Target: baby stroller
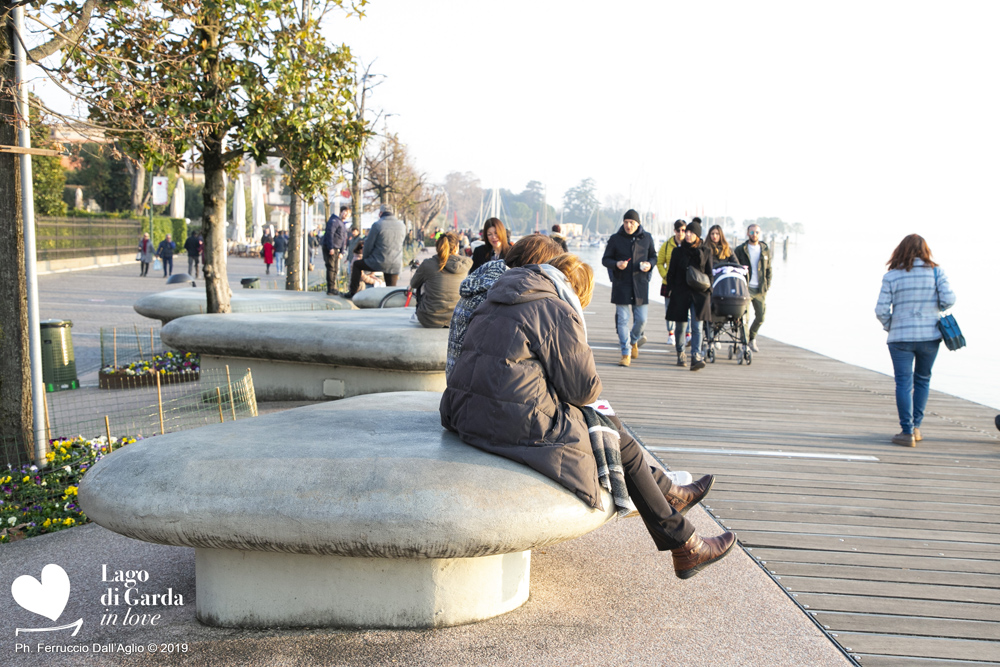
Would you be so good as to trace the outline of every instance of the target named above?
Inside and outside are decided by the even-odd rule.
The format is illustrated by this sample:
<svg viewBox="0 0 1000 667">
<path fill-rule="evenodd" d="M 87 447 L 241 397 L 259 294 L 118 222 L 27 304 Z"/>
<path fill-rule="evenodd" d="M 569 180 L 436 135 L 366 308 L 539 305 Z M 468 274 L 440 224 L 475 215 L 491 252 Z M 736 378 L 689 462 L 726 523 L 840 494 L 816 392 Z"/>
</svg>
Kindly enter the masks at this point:
<svg viewBox="0 0 1000 667">
<path fill-rule="evenodd" d="M 747 339 L 746 316 L 751 299 L 747 277 L 747 267 L 733 263 L 722 263 L 713 268 L 713 275 L 711 299 L 712 320 L 706 324 L 707 347 L 706 358 L 711 364 L 715 362 L 715 348 L 717 344 L 724 345 L 728 348 L 728 358 L 737 357 L 737 363 L 751 365 L 752 355 Z"/>
</svg>

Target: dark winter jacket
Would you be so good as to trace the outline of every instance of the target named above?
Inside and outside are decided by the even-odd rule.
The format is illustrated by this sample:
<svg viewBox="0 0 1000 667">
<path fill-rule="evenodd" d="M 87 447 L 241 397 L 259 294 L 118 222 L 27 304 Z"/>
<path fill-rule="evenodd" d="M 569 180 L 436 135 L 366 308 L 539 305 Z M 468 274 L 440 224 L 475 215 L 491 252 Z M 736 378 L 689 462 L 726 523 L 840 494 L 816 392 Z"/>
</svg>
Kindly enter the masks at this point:
<svg viewBox="0 0 1000 667">
<path fill-rule="evenodd" d="M 462 282 L 468 274 L 472 262 L 470 258 L 452 254 L 447 260 L 443 269 L 439 269 L 437 256 L 426 259 L 419 266 L 411 279 L 410 290 L 421 290 L 416 312 L 418 320 L 424 328 L 440 328 L 449 326 L 456 305 L 460 297 L 459 291 Z"/>
<path fill-rule="evenodd" d="M 343 251 L 347 248 L 348 234 L 346 226 L 340 217 L 333 213 L 328 219 L 326 223 L 325 232 L 322 241 L 322 246 L 325 256 L 332 249 Z"/>
<path fill-rule="evenodd" d="M 506 253 L 502 253 L 499 257 L 494 257 L 494 251 L 493 246 L 488 243 L 484 243 L 473 250 L 472 259 L 472 271 L 474 271 L 486 263 L 498 259 L 504 259 Z"/>
<path fill-rule="evenodd" d="M 274 240 L 274 253 L 283 253 L 287 251 L 288 241 L 288 237 L 281 233 L 278 233 Z"/>
<path fill-rule="evenodd" d="M 157 248 L 156 255 L 163 258 L 172 258 L 176 249 L 176 242 L 164 239 L 159 244 Z"/>
<path fill-rule="evenodd" d="M 687 270 L 689 266 L 694 266 L 711 278 L 713 263 L 711 250 L 703 241 L 698 247 L 694 247 L 685 240 L 672 254 L 666 277 L 666 282 L 670 300 L 666 314 L 666 320 L 674 322 L 687 321 L 689 309 L 692 303 L 696 306 L 697 319 L 701 321 L 709 321 L 711 317 L 710 291 L 698 292 L 689 287 L 687 283 Z"/>
<path fill-rule="evenodd" d="M 195 257 L 199 257 L 202 249 L 203 242 L 200 236 L 190 236 L 185 240 L 184 248 L 187 252 L 189 256 Z"/>
<path fill-rule="evenodd" d="M 579 407 L 598 399 L 602 387 L 580 314 L 559 296 L 554 283 L 536 265 L 507 270 L 490 288 L 486 301 L 477 309 L 471 321 L 461 354 L 450 377 L 440 405 L 442 426 L 459 434 L 466 443 L 524 464 L 568 488 L 591 507 L 601 507 L 597 468 L 585 420 Z"/>
<path fill-rule="evenodd" d="M 365 264 L 374 270 L 390 274 L 399 274 L 402 269 L 403 243 L 406 232 L 404 223 L 390 215 L 385 215 L 374 223 L 365 239 L 363 249 L 363 257 Z"/>
<path fill-rule="evenodd" d="M 760 240 L 761 254 L 757 268 L 759 279 L 759 284 L 758 288 L 761 293 L 766 293 L 770 287 L 772 276 L 772 260 L 770 251 L 768 245 L 764 242 Z M 734 254 L 738 262 L 749 269 L 747 279 L 750 280 L 752 275 L 752 269 L 750 262 L 748 246 L 748 242 L 744 242 L 735 249 Z"/>
<path fill-rule="evenodd" d="M 620 305 L 643 305 L 648 303 L 648 291 L 651 272 L 643 272 L 638 265 L 642 262 L 649 262 L 651 268 L 656 265 L 657 257 L 652 236 L 639 226 L 634 234 L 628 235 L 623 225 L 608 241 L 601 263 L 609 270 L 612 280 L 611 302 Z M 625 269 L 621 270 L 616 267 L 617 261 L 630 260 Z"/>
</svg>

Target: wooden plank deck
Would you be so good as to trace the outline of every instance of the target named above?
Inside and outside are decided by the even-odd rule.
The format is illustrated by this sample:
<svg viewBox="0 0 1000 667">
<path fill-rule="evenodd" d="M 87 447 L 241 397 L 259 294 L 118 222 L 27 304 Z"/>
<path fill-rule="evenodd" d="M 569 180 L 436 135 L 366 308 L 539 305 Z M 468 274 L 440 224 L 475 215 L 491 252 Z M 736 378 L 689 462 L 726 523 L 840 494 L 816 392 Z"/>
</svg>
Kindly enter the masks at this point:
<svg viewBox="0 0 1000 667">
<path fill-rule="evenodd" d="M 651 303 L 646 345 L 630 368 L 620 368 L 609 289 L 598 286 L 587 316 L 589 335 L 604 385 L 604 394 L 624 420 L 674 469 L 719 476 L 706 507 L 724 525 L 737 532 L 741 543 L 814 620 L 861 665 L 882 667 L 1000 665 L 1000 525 L 995 521 L 1000 505 L 1000 439 L 992 421 L 997 410 L 933 391 L 922 429 L 924 440 L 913 449 L 893 445 L 889 440 L 898 430 L 892 378 L 768 339 L 760 340 L 761 351 L 747 368 L 727 359 L 724 349 L 716 362 L 698 373 L 676 366 L 674 351 L 667 348 L 662 305 Z"/>
</svg>

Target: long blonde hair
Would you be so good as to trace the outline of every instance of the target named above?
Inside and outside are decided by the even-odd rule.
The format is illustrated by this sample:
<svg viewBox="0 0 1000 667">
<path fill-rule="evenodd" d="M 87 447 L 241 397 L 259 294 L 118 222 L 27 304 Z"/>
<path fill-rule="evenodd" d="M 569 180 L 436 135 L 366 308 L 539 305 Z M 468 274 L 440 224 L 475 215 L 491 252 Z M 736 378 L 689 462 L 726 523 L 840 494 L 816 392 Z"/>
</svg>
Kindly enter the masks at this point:
<svg viewBox="0 0 1000 667">
<path fill-rule="evenodd" d="M 439 272 L 444 270 L 448 259 L 459 247 L 459 241 L 457 236 L 452 232 L 445 232 L 439 236 L 436 243 L 437 257 L 439 268 Z"/>
<path fill-rule="evenodd" d="M 569 253 L 563 253 L 547 262 L 565 275 L 580 301 L 583 308 L 587 307 L 592 300 L 594 285 L 594 275 L 592 267 L 588 264 L 581 261 L 577 255 Z"/>
</svg>

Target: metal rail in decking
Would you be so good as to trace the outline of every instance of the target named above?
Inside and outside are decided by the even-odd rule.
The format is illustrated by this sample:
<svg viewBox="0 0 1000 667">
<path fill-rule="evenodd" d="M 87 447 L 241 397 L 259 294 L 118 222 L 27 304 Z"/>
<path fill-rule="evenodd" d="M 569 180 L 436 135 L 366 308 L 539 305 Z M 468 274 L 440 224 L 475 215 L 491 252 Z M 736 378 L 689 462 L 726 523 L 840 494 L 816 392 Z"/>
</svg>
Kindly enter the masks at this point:
<svg viewBox="0 0 1000 667">
<path fill-rule="evenodd" d="M 748 368 L 721 357 L 697 374 L 675 365 L 674 353 L 666 348 L 662 305 L 651 304 L 647 333 L 649 342 L 629 368 L 620 368 L 608 288 L 598 287 L 587 313 L 589 336 L 604 386 L 604 398 L 672 468 L 719 476 L 706 505 L 719 521 L 737 532 L 741 543 L 852 657 L 864 666 L 1000 664 L 1000 481 L 1000 440 L 992 422 L 997 410 L 933 391 L 922 429 L 925 440 L 912 449 L 893 445 L 889 438 L 898 431 L 892 378 L 767 339 Z"/>
</svg>

